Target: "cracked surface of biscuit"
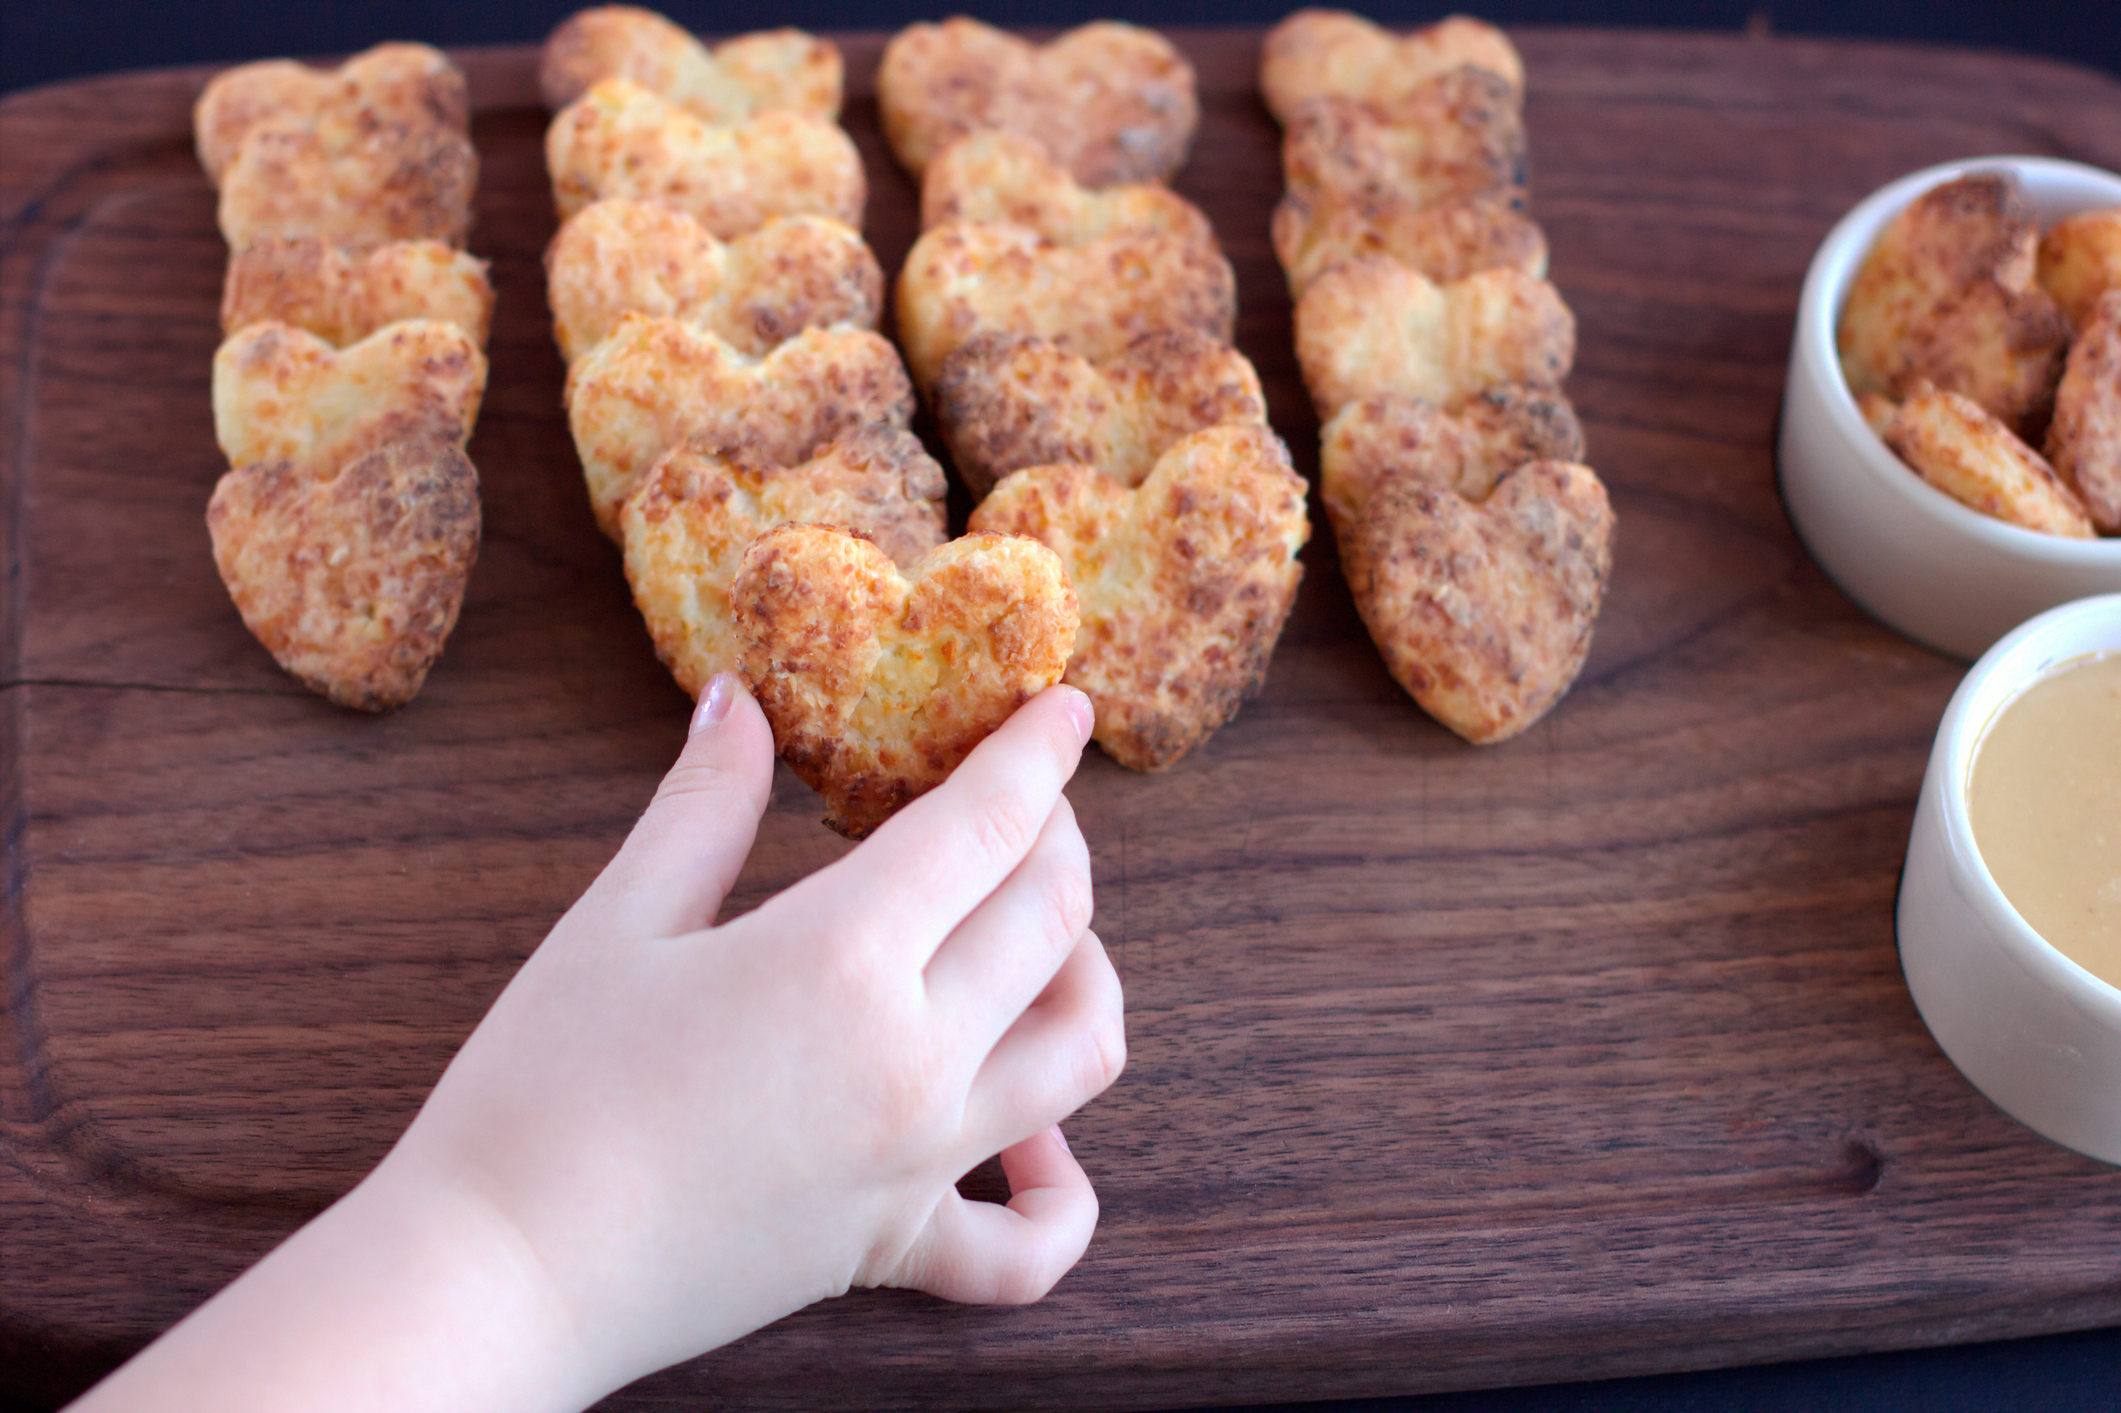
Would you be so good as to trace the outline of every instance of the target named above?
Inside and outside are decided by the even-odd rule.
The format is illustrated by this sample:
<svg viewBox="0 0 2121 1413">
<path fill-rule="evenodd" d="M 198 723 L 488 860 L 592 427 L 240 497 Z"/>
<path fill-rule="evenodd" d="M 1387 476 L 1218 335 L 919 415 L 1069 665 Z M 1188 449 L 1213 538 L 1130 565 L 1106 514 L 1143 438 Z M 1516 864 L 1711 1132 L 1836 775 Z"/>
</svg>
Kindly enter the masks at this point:
<svg viewBox="0 0 2121 1413">
<path fill-rule="evenodd" d="M 1387 257 L 1413 268 L 1433 282 L 1446 283 L 1487 268 L 1508 267 L 1539 279 L 1547 272 L 1548 245 L 1538 224 L 1503 200 L 1479 197 L 1455 199 L 1432 207 L 1393 195 L 1349 197 L 1291 188 L 1276 206 L 1271 223 L 1272 241 L 1294 297 L 1299 297 L 1316 277 L 1331 268 L 1366 258 Z"/>
<path fill-rule="evenodd" d="M 1856 271 L 1837 323 L 1837 346 L 1850 389 L 1904 400 L 1919 381 L 1968 397 L 2017 430 L 2044 411 L 2051 400 L 2069 333 L 2068 321 L 2035 281 L 2038 232 L 2015 181 L 2004 173 L 1977 173 L 1933 188 L 1917 198 L 1886 225 Z"/>
<path fill-rule="evenodd" d="M 2045 460 L 2021 441 L 2006 425 L 1970 398 L 1918 382 L 1897 409 L 1886 417 L 1876 403 L 1865 404 L 1866 415 L 1895 454 L 1925 481 L 1972 509 L 2023 528 L 2070 537 L 2089 538 L 2096 532 L 2079 499 Z"/>
<path fill-rule="evenodd" d="M 461 247 L 470 228 L 478 168 L 476 151 L 464 133 L 436 125 L 396 125 L 347 133 L 265 128 L 249 133 L 222 175 L 216 219 L 230 249 L 241 249 L 268 237 L 309 237 L 353 251 L 396 241 L 435 240 Z"/>
<path fill-rule="evenodd" d="M 720 338 L 673 319 L 627 314 L 610 336 L 573 363 L 566 392 L 570 424 L 599 526 L 617 539 L 619 508 L 642 474 L 675 445 L 693 439 L 750 464 L 789 465 L 809 459 L 817 449 L 865 423 L 907 426 L 913 409 L 913 394 L 896 350 L 875 332 L 846 328 L 805 330 L 759 359 L 746 358 Z"/>
<path fill-rule="evenodd" d="M 852 838 L 862 838 L 899 808 L 937 784 L 1023 702 L 1060 679 L 1077 626 L 1076 597 L 1057 556 L 1030 539 L 974 533 L 940 546 L 905 574 L 870 540 L 826 527 L 793 523 L 770 530 L 746 549 L 731 592 L 744 676 L 772 726 L 777 749 L 799 778 L 824 797 L 827 825 Z"/>
<path fill-rule="evenodd" d="M 481 538 L 477 474 L 454 441 L 417 435 L 383 443 L 322 475 L 284 458 L 242 465 L 220 479 L 206 514 L 216 565 L 247 627 L 288 673 L 341 706 L 372 712 L 393 709 L 416 695 L 455 624 Z"/>
<path fill-rule="evenodd" d="M 2047 441 L 2050 462 L 2063 480 L 2075 490 L 2096 528 L 2106 535 L 2121 534 L 2121 286 L 2105 292 L 2085 319 L 2069 352 Z"/>
<path fill-rule="evenodd" d="M 488 364 L 475 343 L 458 326 L 435 319 L 395 323 L 342 350 L 287 324 L 269 322 L 247 326 L 221 344 L 213 365 L 213 404 L 217 439 L 232 467 L 285 460 L 308 474 L 327 474 L 386 443 L 417 438 L 439 439 L 460 447 L 468 440 L 485 387 Z"/>
<path fill-rule="evenodd" d="M 972 515 L 972 529 L 1034 536 L 1065 560 L 1081 607 L 1081 624 L 1064 680 L 1088 693 L 1096 708 L 1095 740 L 1120 764 L 1139 771 L 1170 767 L 1220 728 L 1260 687 L 1303 571 L 1295 556 L 1308 537 L 1305 481 L 1292 470 L 1286 448 L 1266 426 L 1237 424 L 1190 435 L 1167 452 L 1139 488 L 1132 490 L 1082 464 L 1030 467 L 1003 480 Z"/>
<path fill-rule="evenodd" d="M 616 196 L 652 202 L 687 212 L 717 239 L 732 240 L 780 216 L 820 215 L 859 230 L 866 194 L 866 177 L 853 138 L 826 117 L 786 110 L 767 111 L 741 124 L 714 125 L 624 78 L 600 80 L 555 117 L 546 135 L 546 154 L 559 214 L 565 221 L 593 202 Z"/>
<path fill-rule="evenodd" d="M 2103 293 L 2121 288 L 2121 208 L 2108 208 L 2076 214 L 2053 225 L 2040 239 L 2036 259 L 2036 280 L 2062 310 L 2074 328 L 2081 329 L 2092 317 Z"/>
<path fill-rule="evenodd" d="M 1347 540 L 1363 507 L 1381 485 L 1409 478 L 1449 486 L 1470 502 L 1485 500 L 1501 476 L 1531 461 L 1580 462 L 1585 451 L 1581 427 L 1568 400 L 1552 389 L 1513 385 L 1488 390 L 1449 409 L 1398 394 L 1378 394 L 1347 404 L 1321 430 L 1321 495 L 1338 539 Z"/>
<path fill-rule="evenodd" d="M 1524 88 L 1524 70 L 1520 56 L 1503 33 L 1487 23 L 1464 16 L 1453 16 L 1400 37 L 1354 14 L 1337 10 L 1303 9 L 1288 17 L 1268 33 L 1262 47 L 1260 86 L 1269 110 L 1285 125 L 1305 101 L 1329 95 L 1351 98 L 1385 109 L 1394 106 L 1428 78 L 1463 65 L 1475 65 L 1499 76 L 1516 92 Z"/>
<path fill-rule="evenodd" d="M 876 81 L 883 130 L 900 163 L 916 175 L 961 136 L 986 129 L 999 129 L 1035 140 L 1088 187 L 1169 178 L 1184 164 L 1200 110 L 1192 67 L 1166 39 L 1152 31 L 1112 21 L 1083 25 L 1040 47 L 969 18 L 956 17 L 937 24 L 915 24 L 899 32 L 885 49 Z"/>
<path fill-rule="evenodd" d="M 933 397 L 937 424 L 961 479 L 977 500 L 1001 478 L 1020 468 L 1064 462 L 1084 463 L 1128 487 L 1139 485 L 1167 449 L 1192 432 L 1230 422 L 1266 423 L 1266 408 L 1258 376 L 1247 359 L 1232 347 L 1197 332 L 1180 330 L 1144 335 L 1111 362 L 1096 365 L 1041 338 L 995 333 L 979 335 L 945 359 Z"/>
<path fill-rule="evenodd" d="M 792 110 L 836 121 L 842 100 L 843 63 L 835 45 L 799 30 L 786 28 L 740 35 L 708 48 L 691 33 L 656 12 L 632 6 L 609 5 L 580 10 L 559 24 L 540 51 L 540 88 L 547 108 L 562 108 L 602 79 L 622 76 L 712 123 L 740 123 L 765 111 Z"/>
<path fill-rule="evenodd" d="M 1205 214 L 1190 202 L 1156 182 L 1136 182 L 1095 189 L 1084 187 L 1038 143 L 1016 133 L 985 129 L 954 142 L 928 165 L 922 177 L 922 229 L 957 223 L 1021 225 L 1060 245 L 1076 245 L 1118 233 L 1156 231 L 1212 242 L 1215 236 Z"/>
<path fill-rule="evenodd" d="M 1391 110 L 1380 110 L 1350 98 L 1327 96 L 1309 100 L 1291 115 L 1283 139 L 1284 174 L 1288 189 L 1339 198 L 1372 201 L 1388 197 L 1423 208 L 1468 198 L 1483 198 L 1521 209 L 1525 202 L 1528 173 L 1525 133 L 1513 91 L 1499 77 L 1479 68 L 1461 67 L 1428 79 Z"/>
<path fill-rule="evenodd" d="M 930 229 L 915 243 L 898 278 L 896 315 L 900 340 L 915 381 L 925 389 L 933 385 L 945 357 L 969 339 L 986 332 L 1035 335 L 1099 363 L 1119 357 L 1133 340 L 1149 333 L 1184 328 L 1227 343 L 1232 337 L 1236 304 L 1235 277 L 1230 264 L 1212 244 L 1164 233 L 1131 233 L 1101 238 L 1080 246 L 1057 246 L 1021 226 L 962 224 Z"/>
<path fill-rule="evenodd" d="M 221 318 L 224 335 L 256 322 L 276 321 L 301 328 L 340 348 L 356 343 L 389 324 L 414 319 L 437 319 L 454 324 L 483 349 L 489 329 L 494 298 L 486 263 L 440 241 L 392 242 L 353 256 L 316 238 L 263 238 L 231 255 L 224 285 Z"/>
<path fill-rule="evenodd" d="M 686 692 L 696 698 L 717 673 L 737 669 L 739 656 L 728 593 L 746 547 L 759 535 L 785 522 L 822 524 L 866 535 L 904 571 L 945 541 L 944 474 L 909 431 L 873 425 L 850 433 L 799 466 L 748 466 L 694 444 L 678 447 L 659 461 L 625 503 L 620 516 L 627 578 L 660 658 Z"/>
<path fill-rule="evenodd" d="M 1475 745 L 1504 741 L 1534 723 L 1566 693 L 1582 668 L 1610 572 L 1613 517 L 1603 484 L 1587 466 L 1542 460 L 1507 473 L 1484 503 L 1472 504 L 1448 486 L 1407 478 L 1378 487 L 1343 544 L 1343 562 L 1355 604 L 1395 680 L 1436 720 Z"/>
<path fill-rule="evenodd" d="M 1337 267 L 1315 280 L 1297 303 L 1294 318 L 1298 361 L 1321 419 L 1328 419 L 1345 404 L 1378 393 L 1399 393 L 1446 406 L 1506 383 L 1557 386 L 1573 365 L 1574 318 L 1552 285 L 1510 269 L 1491 268 L 1441 286 L 1393 260 L 1368 259 Z"/>
<path fill-rule="evenodd" d="M 363 133 L 402 129 L 437 128 L 462 134 L 468 130 L 468 94 L 463 74 L 439 51 L 422 44 L 386 43 L 364 51 L 333 70 L 320 70 L 289 60 L 260 61 L 226 70 L 211 79 L 194 106 L 194 132 L 199 159 L 218 187 L 250 133 L 268 130 L 315 132 L 327 148 L 347 148 Z"/>
<path fill-rule="evenodd" d="M 843 324 L 873 330 L 882 304 L 883 274 L 873 254 L 854 229 L 821 216 L 780 217 L 729 243 L 718 241 L 689 215 L 654 203 L 614 198 L 587 207 L 563 226 L 546 252 L 547 287 L 557 343 L 570 364 L 609 334 L 626 312 L 673 318 L 714 333 L 746 356 L 760 356 L 806 328 Z"/>
</svg>

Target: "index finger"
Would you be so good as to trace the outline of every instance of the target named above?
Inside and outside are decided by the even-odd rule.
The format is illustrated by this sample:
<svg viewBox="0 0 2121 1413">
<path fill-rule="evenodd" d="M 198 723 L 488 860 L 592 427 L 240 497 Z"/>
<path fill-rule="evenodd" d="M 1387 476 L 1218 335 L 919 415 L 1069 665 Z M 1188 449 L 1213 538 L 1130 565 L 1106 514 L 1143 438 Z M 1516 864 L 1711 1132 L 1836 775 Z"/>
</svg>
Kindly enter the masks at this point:
<svg viewBox="0 0 2121 1413">
<path fill-rule="evenodd" d="M 839 895 L 849 891 L 893 900 L 887 914 L 893 946 L 905 948 L 911 965 L 923 968 L 945 937 L 1014 871 L 1034 845 L 1075 769 L 1094 723 L 1089 699 L 1076 688 L 1055 685 L 1023 705 L 1004 724 L 980 743 L 941 785 L 905 806 L 857 848 L 817 878 Z"/>
</svg>

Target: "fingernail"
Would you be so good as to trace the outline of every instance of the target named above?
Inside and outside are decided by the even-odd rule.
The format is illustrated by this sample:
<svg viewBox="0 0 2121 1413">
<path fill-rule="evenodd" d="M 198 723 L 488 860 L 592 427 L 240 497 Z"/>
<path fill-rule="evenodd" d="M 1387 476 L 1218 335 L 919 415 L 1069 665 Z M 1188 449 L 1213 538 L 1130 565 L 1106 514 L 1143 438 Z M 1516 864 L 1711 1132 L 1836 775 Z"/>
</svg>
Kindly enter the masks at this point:
<svg viewBox="0 0 2121 1413">
<path fill-rule="evenodd" d="M 1072 1149 L 1060 1127 L 1057 1123 L 1050 1130 L 1053 1137 L 1065 1151 L 1072 1154 Z"/>
<path fill-rule="evenodd" d="M 1089 698 L 1078 690 L 1070 689 L 1067 702 L 1069 713 L 1077 728 L 1080 741 L 1086 745 L 1091 738 L 1095 724 L 1094 708 Z"/>
<path fill-rule="evenodd" d="M 714 677 L 699 700 L 689 726 L 689 735 L 695 735 L 718 723 L 726 716 L 737 687 L 737 679 L 733 673 L 723 672 Z"/>
</svg>

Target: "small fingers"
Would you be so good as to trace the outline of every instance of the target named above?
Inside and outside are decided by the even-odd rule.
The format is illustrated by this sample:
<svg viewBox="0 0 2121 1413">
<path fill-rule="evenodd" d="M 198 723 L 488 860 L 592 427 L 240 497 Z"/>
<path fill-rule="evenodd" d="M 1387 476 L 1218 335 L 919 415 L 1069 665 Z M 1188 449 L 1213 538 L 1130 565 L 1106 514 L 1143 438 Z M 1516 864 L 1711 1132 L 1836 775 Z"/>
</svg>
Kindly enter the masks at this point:
<svg viewBox="0 0 2121 1413">
<path fill-rule="evenodd" d="M 971 1304 L 1027 1304 L 1042 1298 L 1085 1253 L 1098 1219 L 1098 1202 L 1090 1181 L 1054 1125 L 1001 1151 L 1001 1163 L 1012 1193 L 1007 1205 L 970 1201 L 949 1190 L 889 1284 L 922 1290 L 944 1299 Z"/>
<path fill-rule="evenodd" d="M 966 1136 L 972 1152 L 988 1152 L 1030 1128 L 1059 1121 L 1108 1088 L 1123 1071 L 1126 1055 L 1122 985 L 1095 933 L 1085 932 L 1048 986 L 993 1047 L 971 1084 L 966 1106 Z"/>
</svg>

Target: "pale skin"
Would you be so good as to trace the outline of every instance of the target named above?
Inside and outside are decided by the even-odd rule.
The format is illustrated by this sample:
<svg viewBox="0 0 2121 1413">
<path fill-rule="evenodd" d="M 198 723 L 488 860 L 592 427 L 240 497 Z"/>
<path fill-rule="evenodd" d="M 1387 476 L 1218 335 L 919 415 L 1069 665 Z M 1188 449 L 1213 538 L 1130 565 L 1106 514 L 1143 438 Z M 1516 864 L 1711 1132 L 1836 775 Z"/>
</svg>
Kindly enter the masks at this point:
<svg viewBox="0 0 2121 1413">
<path fill-rule="evenodd" d="M 1125 1053 L 1119 981 L 1092 931 L 1088 852 L 1063 791 L 1092 727 L 1088 700 L 1059 686 L 1028 702 L 940 787 L 912 803 L 846 857 L 724 926 L 712 924 L 750 849 L 771 788 L 771 730 L 741 683 L 725 675 L 704 692 L 683 754 L 619 853 L 527 962 L 465 1044 L 400 1142 L 365 1181 L 74 1405 L 77 1409 L 576 1410 L 635 1379 L 854 1287 L 901 1286 L 975 1304 L 1038 1300 L 1084 1253 L 1097 1219 L 1097 1198 L 1056 1124 L 1117 1078 Z M 955 1179 L 998 1152 L 1012 1193 L 1006 1206 L 960 1198 Z"/>
</svg>

